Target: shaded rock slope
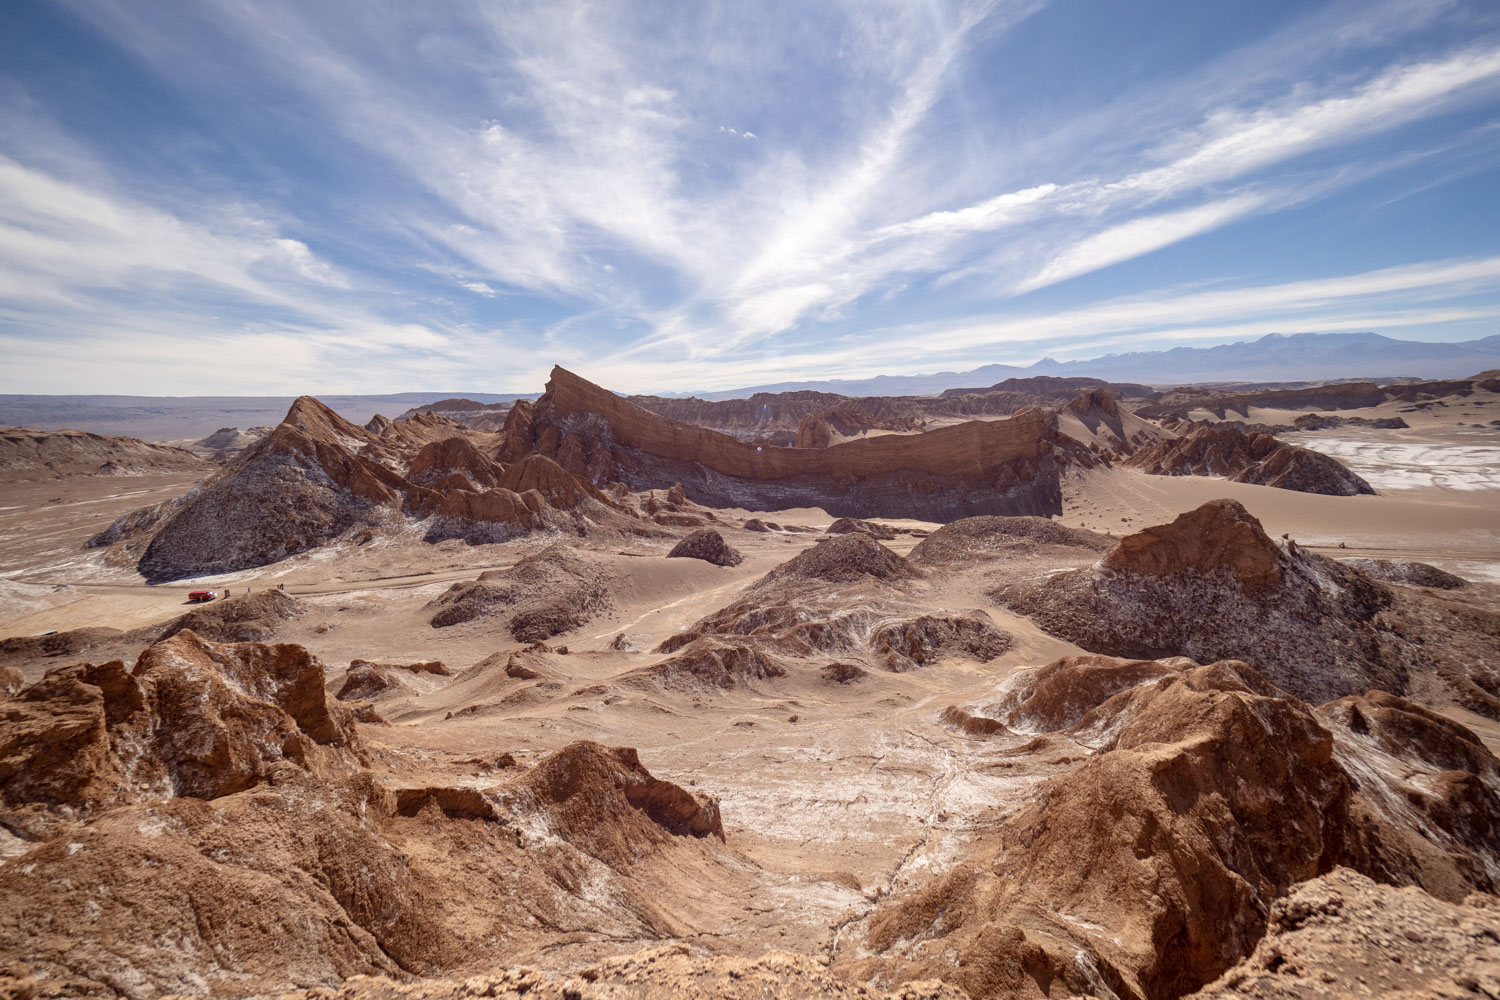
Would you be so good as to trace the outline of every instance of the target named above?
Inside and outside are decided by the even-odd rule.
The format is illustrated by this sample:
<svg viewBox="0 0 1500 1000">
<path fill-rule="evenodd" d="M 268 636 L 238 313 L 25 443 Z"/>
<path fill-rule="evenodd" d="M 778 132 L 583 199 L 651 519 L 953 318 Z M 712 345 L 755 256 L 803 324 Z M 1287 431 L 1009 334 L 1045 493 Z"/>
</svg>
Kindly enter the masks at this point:
<svg viewBox="0 0 1500 1000">
<path fill-rule="evenodd" d="M 990 594 L 997 602 L 1033 618 L 1043 629 L 1093 652 L 1140 658 L 1186 656 L 1201 662 L 1227 658 L 1243 658 L 1278 686 L 1306 700 L 1318 702 L 1375 688 L 1426 699 L 1451 698 L 1476 711 L 1500 718 L 1500 614 L 1436 594 L 1384 583 L 1350 565 L 1301 550 L 1293 542 L 1273 541 L 1238 501 L 1211 501 L 1171 522 L 1125 537 L 1094 566 L 1003 586 Z"/>
<path fill-rule="evenodd" d="M 1267 434 L 1253 433 L 1230 427 L 1200 426 L 1184 437 L 1160 442 L 1138 451 L 1124 460 L 1123 464 L 1157 475 L 1218 475 L 1234 481 L 1316 494 L 1347 496 L 1375 494 L 1368 483 L 1332 457 L 1304 448 L 1279 441 Z"/>
</svg>

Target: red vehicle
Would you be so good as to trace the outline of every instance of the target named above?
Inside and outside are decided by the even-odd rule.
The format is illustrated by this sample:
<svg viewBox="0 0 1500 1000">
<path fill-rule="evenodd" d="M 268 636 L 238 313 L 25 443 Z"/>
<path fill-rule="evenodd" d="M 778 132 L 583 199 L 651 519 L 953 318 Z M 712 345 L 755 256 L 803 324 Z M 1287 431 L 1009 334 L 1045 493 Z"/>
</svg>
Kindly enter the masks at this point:
<svg viewBox="0 0 1500 1000">
<path fill-rule="evenodd" d="M 217 592 L 213 590 L 197 590 L 189 593 L 187 600 L 197 602 L 204 602 L 211 601 L 217 598 Z"/>
</svg>

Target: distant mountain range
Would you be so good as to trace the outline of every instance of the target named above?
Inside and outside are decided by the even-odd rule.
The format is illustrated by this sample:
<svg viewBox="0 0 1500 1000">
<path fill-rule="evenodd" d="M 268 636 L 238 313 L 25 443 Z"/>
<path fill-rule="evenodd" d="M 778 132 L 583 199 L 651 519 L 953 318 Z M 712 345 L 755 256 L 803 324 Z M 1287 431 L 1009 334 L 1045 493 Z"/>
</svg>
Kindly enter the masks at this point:
<svg viewBox="0 0 1500 1000">
<path fill-rule="evenodd" d="M 1059 362 L 1048 358 L 1029 366 L 991 364 L 967 371 L 905 376 L 881 376 L 856 380 L 793 381 L 719 391 L 690 393 L 708 400 L 739 398 L 762 392 L 780 392 L 811 389 L 853 396 L 931 395 L 953 388 L 991 385 L 1008 378 L 1042 375 L 1095 377 L 1109 381 L 1141 382 L 1161 387 L 1200 382 L 1244 382 L 1397 377 L 1438 378 L 1463 377 L 1500 366 L 1500 335 L 1459 343 L 1429 343 L 1398 340 L 1372 333 L 1267 335 L 1256 340 L 1203 348 L 1179 347 L 1164 351 L 1113 354 L 1086 360 Z"/>
<path fill-rule="evenodd" d="M 42 430 L 77 429 L 101 434 L 129 436 L 149 441 L 174 441 L 200 438 L 222 427 L 273 426 L 281 422 L 296 397 L 290 396 L 223 396 L 167 397 L 113 395 L 8 395 L 0 395 L 0 426 L 30 426 Z M 320 400 L 348 420 L 362 425 L 378 412 L 393 417 L 413 407 L 459 396 L 484 403 L 513 401 L 523 395 L 444 392 L 409 392 L 383 395 L 320 395 Z"/>
</svg>

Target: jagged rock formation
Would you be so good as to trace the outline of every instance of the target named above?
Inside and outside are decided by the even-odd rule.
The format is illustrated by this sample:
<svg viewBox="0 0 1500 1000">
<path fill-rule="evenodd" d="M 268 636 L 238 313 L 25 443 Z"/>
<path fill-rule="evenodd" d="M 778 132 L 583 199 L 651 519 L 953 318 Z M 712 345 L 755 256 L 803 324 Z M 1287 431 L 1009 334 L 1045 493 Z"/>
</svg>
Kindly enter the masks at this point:
<svg viewBox="0 0 1500 1000">
<path fill-rule="evenodd" d="M 197 456 L 181 448 L 124 437 L 112 437 L 74 430 L 42 431 L 24 427 L 0 427 L 0 481 L 47 480 L 76 475 L 121 476 L 172 473 L 204 473 L 212 468 Z"/>
<path fill-rule="evenodd" d="M 1149 659 L 1184 655 L 1200 662 L 1236 657 L 1245 659 L 1278 686 L 1314 703 L 1375 688 L 1424 697 L 1451 696 L 1474 710 L 1500 718 L 1500 661 L 1493 638 L 1500 633 L 1500 616 L 1474 606 L 1449 603 L 1437 594 L 1387 586 L 1352 567 L 1268 538 L 1259 522 L 1234 500 L 1214 500 L 1172 521 L 1123 538 L 1096 566 L 1003 586 L 990 594 L 998 602 L 1031 617 L 1044 629 L 1093 652 Z"/>
<path fill-rule="evenodd" d="M 1243 663 L 1228 661 L 1205 666 L 1118 664 L 1122 677 L 1111 678 L 1107 661 L 1054 663 L 1039 677 L 1020 676 L 1015 686 L 1045 685 L 1015 698 L 1032 731 L 1053 731 L 1094 751 L 1082 764 L 1042 783 L 1027 807 L 1002 823 L 979 855 L 906 897 L 878 907 L 863 942 L 875 958 L 848 960 L 856 979 L 878 974 L 888 981 L 939 973 L 975 997 L 1041 997 L 1065 992 L 1146 1000 L 1177 997 L 1209 982 L 1255 949 L 1272 902 L 1300 882 L 1345 865 L 1387 882 L 1416 884 L 1446 899 L 1494 889 L 1499 872 L 1492 845 L 1500 804 L 1497 762 L 1470 733 L 1466 738 L 1399 698 L 1385 702 L 1401 721 L 1369 723 L 1386 734 L 1380 753 L 1325 726 L 1308 706 L 1274 688 Z M 1466 816 L 1441 815 L 1442 787 L 1453 780 L 1472 787 Z M 1429 800 L 1432 811 L 1387 811 L 1385 805 L 1404 794 Z M 1426 835 L 1439 842 L 1416 854 L 1411 847 Z M 1473 766 L 1461 780 L 1449 767 Z"/>
<path fill-rule="evenodd" d="M 899 589 L 922 574 L 863 531 L 829 537 L 770 571 L 747 590 L 745 596 L 658 644 L 657 653 L 683 653 L 652 668 L 652 677 L 690 677 L 730 688 L 738 680 L 784 676 L 788 660 L 822 656 L 864 656 L 872 666 L 895 672 L 916 669 L 956 653 L 986 662 L 1009 649 L 1013 640 L 979 611 L 942 615 L 924 614 L 902 601 Z"/>
<path fill-rule="evenodd" d="M 455 584 L 425 607 L 436 610 L 430 622 L 435 629 L 503 615 L 508 619 L 507 628 L 518 641 L 530 642 L 543 640 L 581 626 L 608 605 L 608 595 L 603 572 L 594 561 L 559 542 L 518 562 L 510 569 L 484 572 L 474 581 Z"/>
<path fill-rule="evenodd" d="M 505 467 L 487 457 L 473 442 L 455 433 L 464 429 L 447 418 L 421 413 L 403 422 L 372 420 L 367 428 L 356 426 L 308 396 L 295 401 L 282 424 L 182 498 L 127 514 L 88 542 L 94 547 L 119 545 L 137 559 L 137 569 L 153 582 L 261 566 L 334 541 L 348 533 L 398 525 L 410 518 L 426 521 L 428 541 L 460 538 L 473 543 L 504 541 L 544 527 L 579 534 L 594 530 L 642 533 L 638 516 L 541 455 Z"/>
<path fill-rule="evenodd" d="M 1372 989 L 1411 1000 L 1421 1000 L 1500 995 L 1500 901 L 1493 895 L 1474 894 L 1462 903 L 1445 902 L 1415 888 L 1395 888 L 1379 884 L 1349 869 L 1341 868 L 1299 885 L 1294 893 L 1273 903 L 1266 934 L 1253 953 L 1189 999 L 1199 1000 L 1293 1000 L 1316 995 L 1338 1000 L 1369 995 Z"/>
<path fill-rule="evenodd" d="M 327 987 L 360 973 L 403 976 L 526 959 L 525 948 L 558 937 L 550 928 L 586 925 L 605 936 L 663 937 L 682 926 L 677 908 L 659 892 L 664 878 L 685 878 L 710 887 L 728 877 L 713 854 L 723 831 L 716 803 L 649 774 L 632 750 L 579 742 L 499 775 L 491 788 L 387 784 L 366 769 L 347 708 L 325 698 L 322 668 L 298 646 L 212 645 L 184 632 L 144 653 L 132 672 L 119 663 L 63 667 L 0 705 L 0 821 L 24 840 L 0 868 L 0 980 L 28 979 L 37 996 L 202 994 L 275 995 L 292 988 Z M 584 900 L 570 890 L 585 881 L 598 895 Z"/>
<path fill-rule="evenodd" d="M 740 564 L 743 560 L 742 554 L 730 546 L 718 531 L 706 528 L 691 532 L 668 553 L 668 558 L 696 558 L 721 566 L 732 567 Z"/>
<path fill-rule="evenodd" d="M 1043 514 L 1061 511 L 1057 464 L 1052 453 L 1057 437 L 1055 416 L 1039 410 L 1024 411 L 1007 420 L 966 423 L 919 435 L 887 435 L 815 449 L 760 447 L 699 427 L 668 421 L 557 367 L 542 398 L 527 413 L 514 407 L 501 459 L 533 452 L 553 458 L 571 473 L 602 483 L 617 481 L 640 491 L 680 482 L 691 499 L 710 506 L 769 509 L 817 505 L 837 516 L 892 516 L 945 520 L 974 513 Z"/>
<path fill-rule="evenodd" d="M 1098 462 L 1108 462 L 1134 454 L 1137 450 L 1157 444 L 1169 436 L 1162 428 L 1120 407 L 1114 394 L 1101 386 L 1079 394 L 1060 407 L 1057 420 L 1060 432 L 1081 447 L 1073 447 L 1066 450 L 1069 461 L 1087 468 Z"/>
<path fill-rule="evenodd" d="M 89 543 L 108 546 L 131 535 L 150 536 L 137 567 L 152 582 L 262 565 L 328 542 L 350 528 L 376 524 L 408 503 L 405 480 L 376 461 L 361 457 L 355 450 L 373 444 L 375 438 L 316 401 L 305 396 L 294 403 L 285 421 L 257 444 L 181 498 L 126 516 Z"/>
<path fill-rule="evenodd" d="M 358 762 L 358 743 L 349 714 L 324 698 L 322 666 L 300 646 L 227 645 L 208 642 L 185 630 L 143 652 L 132 671 L 118 661 L 57 668 L 4 704 L 0 748 L 0 800 L 6 805 L 6 826 L 37 838 L 57 822 L 52 810 L 66 805 L 69 816 L 87 818 L 117 806 L 172 797 L 217 798 L 265 781 L 279 762 L 288 761 L 314 773 L 343 774 Z"/>
<path fill-rule="evenodd" d="M 1200 426 L 1185 437 L 1156 444 L 1138 451 L 1123 463 L 1156 475 L 1219 475 L 1235 481 L 1310 493 L 1340 496 L 1350 496 L 1375 493 L 1368 483 L 1333 458 L 1311 450 L 1281 442 L 1266 434 L 1252 433 L 1229 427 Z"/>
</svg>

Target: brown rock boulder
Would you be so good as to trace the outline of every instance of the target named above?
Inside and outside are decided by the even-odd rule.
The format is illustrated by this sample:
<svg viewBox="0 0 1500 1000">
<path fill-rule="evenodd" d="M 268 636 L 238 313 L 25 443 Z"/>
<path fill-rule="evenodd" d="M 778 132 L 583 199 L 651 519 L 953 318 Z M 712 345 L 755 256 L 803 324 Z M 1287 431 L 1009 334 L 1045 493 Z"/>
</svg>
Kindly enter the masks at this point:
<svg viewBox="0 0 1500 1000">
<path fill-rule="evenodd" d="M 887 526 L 870 521 L 846 517 L 835 520 L 826 530 L 826 534 L 831 535 L 847 534 L 853 532 L 863 532 L 879 540 L 891 540 L 897 537 L 896 532 Z"/>
<path fill-rule="evenodd" d="M 709 562 L 719 566 L 730 567 L 739 565 L 743 560 L 742 554 L 727 544 L 721 534 L 714 529 L 704 528 L 690 534 L 677 544 L 668 554 L 668 558 L 694 558 Z"/>
<path fill-rule="evenodd" d="M 1274 586 L 1282 582 L 1285 557 L 1265 533 L 1261 525 L 1237 500 L 1224 499 L 1209 501 L 1193 511 L 1178 516 L 1172 523 L 1148 528 L 1124 538 L 1099 562 L 1103 568 L 1139 576 L 1166 577 L 1191 572 L 1200 574 L 1229 573 L 1243 588 L 1254 589 Z"/>
</svg>

